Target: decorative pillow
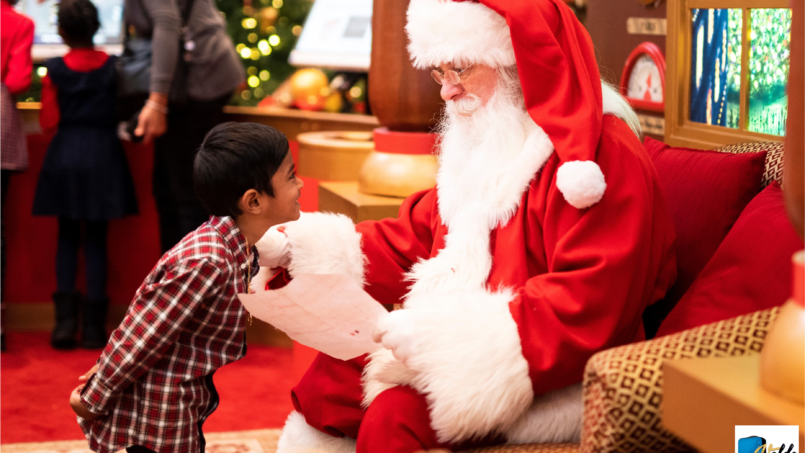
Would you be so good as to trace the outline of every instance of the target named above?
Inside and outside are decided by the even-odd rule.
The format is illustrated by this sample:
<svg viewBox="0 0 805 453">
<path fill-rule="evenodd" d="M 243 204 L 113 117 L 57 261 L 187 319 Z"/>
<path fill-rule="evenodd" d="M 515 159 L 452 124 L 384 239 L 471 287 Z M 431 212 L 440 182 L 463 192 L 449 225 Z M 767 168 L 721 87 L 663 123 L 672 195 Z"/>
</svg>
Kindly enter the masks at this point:
<svg viewBox="0 0 805 453">
<path fill-rule="evenodd" d="M 653 159 L 656 154 L 665 150 L 671 146 L 661 141 L 654 139 L 650 137 L 645 137 L 643 144 L 648 153 Z"/>
<path fill-rule="evenodd" d="M 661 146 L 647 137 L 647 147 L 656 168 L 677 236 L 676 247 L 678 273 L 677 280 L 664 299 L 649 307 L 644 314 L 644 322 L 648 339 L 653 337 L 660 323 L 681 298 L 710 259 L 744 208 L 760 190 L 766 152 L 735 154 Z"/>
<path fill-rule="evenodd" d="M 661 325 L 657 336 L 670 334 L 705 324 L 780 305 L 791 296 L 792 289 L 791 260 L 793 254 L 805 246 L 791 225 L 787 215 L 781 188 L 777 182 L 773 182 L 750 202 L 702 272 Z"/>
<path fill-rule="evenodd" d="M 742 153 L 750 153 L 762 151 L 767 151 L 763 181 L 762 185 L 764 188 L 773 181 L 777 181 L 782 187 L 783 181 L 784 142 L 752 142 L 750 143 L 739 143 L 715 148 L 715 151 L 731 153 L 737 154 Z"/>
</svg>

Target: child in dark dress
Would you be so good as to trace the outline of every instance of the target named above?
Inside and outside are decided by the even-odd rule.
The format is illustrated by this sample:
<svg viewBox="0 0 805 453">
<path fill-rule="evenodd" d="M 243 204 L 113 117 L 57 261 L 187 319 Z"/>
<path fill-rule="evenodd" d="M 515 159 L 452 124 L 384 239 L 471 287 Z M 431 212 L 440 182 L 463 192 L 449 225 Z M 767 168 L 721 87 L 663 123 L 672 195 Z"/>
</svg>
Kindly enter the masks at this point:
<svg viewBox="0 0 805 453">
<path fill-rule="evenodd" d="M 104 327 L 108 304 L 106 292 L 107 254 L 106 248 L 108 221 L 138 212 L 132 179 L 121 143 L 117 137 L 114 111 L 116 94 L 115 58 L 93 48 L 93 37 L 100 25 L 96 7 L 88 0 L 61 0 L 58 9 L 59 34 L 71 49 L 64 57 L 50 59 L 45 64 L 47 75 L 43 80 L 40 122 L 44 132 L 56 131 L 45 157 L 37 185 L 33 209 L 33 215 L 58 217 L 59 227 L 56 265 L 57 291 L 54 295 L 56 325 L 50 341 L 54 348 L 67 349 L 76 347 L 79 307 L 82 312 L 81 346 L 88 348 L 102 348 L 108 340 Z M 82 299 L 75 289 L 78 252 L 83 224 L 87 287 L 86 297 Z"/>
</svg>

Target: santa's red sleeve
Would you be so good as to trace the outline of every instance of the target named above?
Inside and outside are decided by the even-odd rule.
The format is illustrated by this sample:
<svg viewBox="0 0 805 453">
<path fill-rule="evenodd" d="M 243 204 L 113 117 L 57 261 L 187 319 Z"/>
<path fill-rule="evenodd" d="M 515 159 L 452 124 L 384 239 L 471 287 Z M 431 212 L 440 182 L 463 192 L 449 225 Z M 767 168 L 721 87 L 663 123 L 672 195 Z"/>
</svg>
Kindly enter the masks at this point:
<svg viewBox="0 0 805 453">
<path fill-rule="evenodd" d="M 654 169 L 644 149 L 620 120 L 607 115 L 596 159 L 608 178 L 607 192 L 598 204 L 586 210 L 574 209 L 565 202 L 554 184 L 544 185 L 541 191 L 549 193 L 541 212 L 532 214 L 543 215 L 543 239 L 549 272 L 530 278 L 523 287 L 517 288 L 509 309 L 517 325 L 535 393 L 539 394 L 579 381 L 588 357 L 603 349 L 644 339 L 642 313 L 647 305 L 661 298 L 676 278 L 676 265 L 674 249 L 675 234 Z"/>
</svg>

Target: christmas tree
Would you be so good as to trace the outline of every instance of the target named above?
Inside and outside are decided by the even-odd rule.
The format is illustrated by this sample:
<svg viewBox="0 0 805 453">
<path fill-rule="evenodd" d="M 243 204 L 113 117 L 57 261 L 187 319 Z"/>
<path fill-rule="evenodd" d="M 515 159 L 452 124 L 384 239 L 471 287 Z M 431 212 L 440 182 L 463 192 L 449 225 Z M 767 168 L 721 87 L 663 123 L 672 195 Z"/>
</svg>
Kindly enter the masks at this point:
<svg viewBox="0 0 805 453">
<path fill-rule="evenodd" d="M 296 70 L 288 64 L 288 57 L 302 31 L 303 23 L 312 5 L 312 0 L 217 0 L 217 4 L 228 25 L 228 32 L 232 39 L 247 71 L 247 87 L 236 94 L 232 102 L 238 105 L 253 106 L 266 96 L 270 94 Z"/>
</svg>

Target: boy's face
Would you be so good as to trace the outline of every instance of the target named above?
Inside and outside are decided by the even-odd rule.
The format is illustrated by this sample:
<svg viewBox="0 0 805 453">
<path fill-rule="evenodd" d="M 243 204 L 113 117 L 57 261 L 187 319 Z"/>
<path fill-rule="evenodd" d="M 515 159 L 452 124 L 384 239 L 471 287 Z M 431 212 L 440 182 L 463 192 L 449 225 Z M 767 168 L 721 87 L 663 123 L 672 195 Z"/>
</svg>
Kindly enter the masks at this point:
<svg viewBox="0 0 805 453">
<path fill-rule="evenodd" d="M 288 151 L 282 163 L 273 176 L 271 182 L 274 192 L 274 196 L 271 205 L 270 214 L 276 221 L 276 223 L 284 223 L 290 221 L 297 220 L 300 216 L 300 204 L 298 200 L 300 196 L 303 183 L 301 179 L 296 176 L 294 163 L 292 157 L 292 153 Z"/>
</svg>

